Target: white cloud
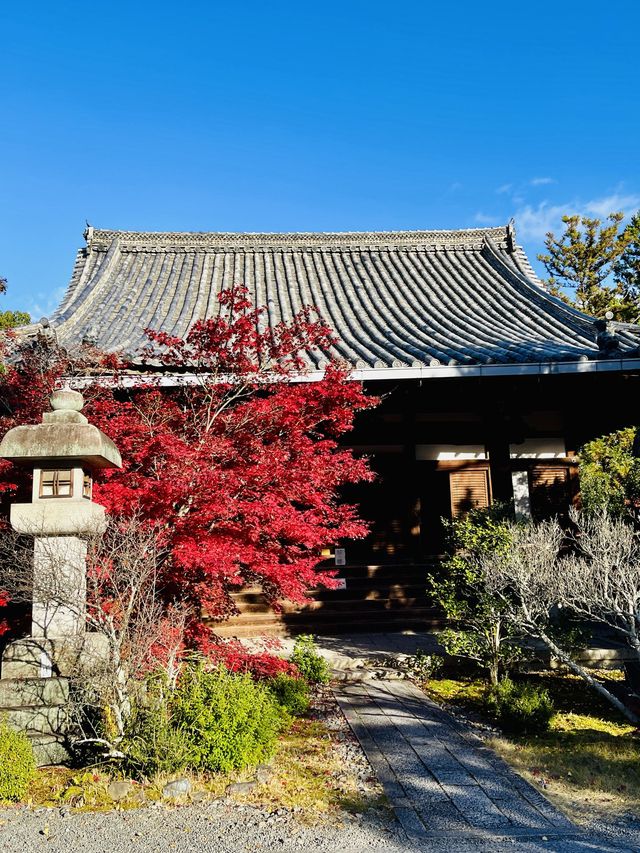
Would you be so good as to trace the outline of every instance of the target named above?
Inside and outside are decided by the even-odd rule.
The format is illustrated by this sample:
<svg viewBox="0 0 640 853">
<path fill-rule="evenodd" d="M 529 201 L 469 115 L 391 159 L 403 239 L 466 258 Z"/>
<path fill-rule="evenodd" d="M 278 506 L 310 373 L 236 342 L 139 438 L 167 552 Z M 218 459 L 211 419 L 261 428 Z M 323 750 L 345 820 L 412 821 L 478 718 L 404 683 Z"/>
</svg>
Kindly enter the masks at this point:
<svg viewBox="0 0 640 853">
<path fill-rule="evenodd" d="M 463 184 L 460 182 L 455 181 L 451 184 L 448 189 L 449 192 L 454 192 L 458 191 L 463 188 Z"/>
<path fill-rule="evenodd" d="M 27 304 L 24 310 L 28 312 L 34 322 L 38 321 L 41 317 L 49 317 L 58 307 L 62 301 L 67 287 L 59 287 L 51 293 L 45 293 L 41 292 L 37 293 L 31 302 Z"/>
<path fill-rule="evenodd" d="M 636 194 L 628 194 L 614 193 L 608 196 L 588 202 L 585 207 L 588 213 L 597 217 L 603 218 L 612 212 L 623 211 L 629 216 L 637 210 L 640 205 L 640 196 Z"/>
<path fill-rule="evenodd" d="M 513 188 L 513 184 L 509 183 L 505 183 L 499 187 L 495 190 L 496 194 L 505 194 L 510 192 Z"/>
<path fill-rule="evenodd" d="M 562 216 L 575 214 L 583 216 L 590 216 L 602 219 L 612 212 L 622 210 L 629 216 L 640 207 L 640 196 L 635 194 L 614 193 L 607 196 L 584 202 L 574 201 L 561 204 L 551 204 L 547 201 L 543 201 L 536 206 L 526 205 L 517 209 L 514 215 L 517 231 L 521 238 L 542 241 L 548 231 L 559 232 L 562 228 Z"/>
<path fill-rule="evenodd" d="M 474 216 L 474 221 L 481 225 L 494 225 L 499 224 L 500 221 L 499 218 L 493 215 L 478 211 Z"/>
<path fill-rule="evenodd" d="M 555 179 L 548 177 L 536 177 L 530 180 L 530 185 L 535 186 L 539 186 L 552 184 L 556 183 Z"/>
</svg>

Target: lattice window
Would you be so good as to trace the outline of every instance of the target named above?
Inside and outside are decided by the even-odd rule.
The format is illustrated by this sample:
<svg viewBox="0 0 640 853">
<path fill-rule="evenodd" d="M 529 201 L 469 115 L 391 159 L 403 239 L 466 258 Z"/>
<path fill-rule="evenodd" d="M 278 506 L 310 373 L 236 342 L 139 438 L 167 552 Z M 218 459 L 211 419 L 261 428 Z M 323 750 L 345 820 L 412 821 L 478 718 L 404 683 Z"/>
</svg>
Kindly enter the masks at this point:
<svg viewBox="0 0 640 853">
<path fill-rule="evenodd" d="M 44 470 L 41 472 L 40 485 L 40 498 L 46 498 L 73 497 L 73 488 L 72 471 L 69 469 L 57 469 L 55 470 Z"/>
<path fill-rule="evenodd" d="M 459 517 L 476 508 L 484 508 L 489 506 L 490 502 L 489 471 L 485 468 L 468 469 L 449 473 L 451 500 L 451 511 L 452 517 Z"/>
</svg>

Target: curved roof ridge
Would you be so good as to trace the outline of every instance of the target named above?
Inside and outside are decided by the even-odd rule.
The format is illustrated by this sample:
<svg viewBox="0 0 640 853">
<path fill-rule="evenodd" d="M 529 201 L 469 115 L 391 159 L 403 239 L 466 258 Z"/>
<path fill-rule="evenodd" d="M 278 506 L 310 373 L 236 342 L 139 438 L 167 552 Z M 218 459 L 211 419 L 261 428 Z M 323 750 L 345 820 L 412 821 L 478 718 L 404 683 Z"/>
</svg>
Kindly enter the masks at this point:
<svg viewBox="0 0 640 853">
<path fill-rule="evenodd" d="M 595 325 L 596 318 L 567 303 L 559 297 L 549 292 L 545 287 L 538 284 L 537 276 L 531 277 L 519 269 L 513 268 L 507 262 L 491 240 L 487 240 L 487 250 L 490 254 L 493 262 L 504 270 L 506 275 L 517 279 L 521 285 L 538 294 L 538 298 L 552 305 L 555 310 L 558 320 L 562 322 L 563 317 L 569 318 L 576 324 L 580 326 L 582 332 L 586 332 L 586 337 L 596 341 L 598 331 Z M 639 335 L 640 329 L 633 324 L 613 323 L 617 331 L 627 333 L 622 340 L 631 346 Z"/>
<path fill-rule="evenodd" d="M 117 238 L 122 247 L 143 247 L 149 249 L 166 247 L 193 248 L 277 248 L 311 246 L 330 248 L 378 245 L 388 247 L 414 246 L 470 248 L 474 246 L 479 247 L 488 238 L 506 245 L 510 239 L 509 226 L 440 230 L 348 231 L 340 232 L 228 232 L 164 231 L 156 232 L 98 229 L 91 226 L 84 232 L 88 249 L 104 249 Z"/>
</svg>

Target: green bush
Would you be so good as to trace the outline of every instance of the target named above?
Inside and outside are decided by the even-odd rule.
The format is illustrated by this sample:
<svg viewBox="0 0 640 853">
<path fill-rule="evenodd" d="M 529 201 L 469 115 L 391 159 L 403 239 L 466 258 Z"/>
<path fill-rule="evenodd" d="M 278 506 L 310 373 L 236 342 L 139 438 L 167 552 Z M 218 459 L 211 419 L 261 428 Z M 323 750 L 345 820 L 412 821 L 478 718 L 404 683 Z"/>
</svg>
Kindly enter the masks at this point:
<svg viewBox="0 0 640 853">
<path fill-rule="evenodd" d="M 553 703 L 547 691 L 526 683 L 515 683 L 506 677 L 488 692 L 486 700 L 487 709 L 502 729 L 507 732 L 533 734 L 547 731 L 554 713 Z"/>
<path fill-rule="evenodd" d="M 176 726 L 170 715 L 166 700 L 162 702 L 155 701 L 147 706 L 137 707 L 128 722 L 126 735 L 119 747 L 126 757 L 124 762 L 126 771 L 134 777 L 152 778 L 157 774 L 172 774 L 181 772 L 191 764 L 193 750 L 190 739 L 181 727 Z"/>
<path fill-rule="evenodd" d="M 613 515 L 622 514 L 628 506 L 633 507 L 640 498 L 640 459 L 634 456 L 633 447 L 637 427 L 628 427 L 593 440 L 584 445 L 579 452 L 579 472 L 581 499 L 584 511 L 588 513 L 606 509 Z"/>
<path fill-rule="evenodd" d="M 5 722 L 0 721 L 0 800 L 9 800 L 18 801 L 24 798 L 36 771 L 36 764 L 30 740 L 24 732 L 12 730 Z"/>
<path fill-rule="evenodd" d="M 310 683 L 328 683 L 330 679 L 330 670 L 327 662 L 318 652 L 313 635 L 301 635 L 295 640 L 294 649 L 290 659 L 297 667 L 303 677 Z"/>
<path fill-rule="evenodd" d="M 274 696 L 279 704 L 286 709 L 288 713 L 294 716 L 300 716 L 306 713 L 309 707 L 309 687 L 305 680 L 288 675 L 284 673 L 280 673 L 279 675 L 267 682 L 267 686 Z"/>
<path fill-rule="evenodd" d="M 278 734 L 290 724 L 290 716 L 278 703 L 269 689 L 263 684 L 254 682 L 249 674 L 232 674 L 223 667 L 208 671 L 200 661 L 186 665 L 180 677 L 178 686 L 171 701 L 172 725 L 187 733 L 192 748 L 190 762 L 194 769 L 225 772 L 256 765 L 270 758 L 275 750 Z"/>
<path fill-rule="evenodd" d="M 406 661 L 405 666 L 409 673 L 415 678 L 421 681 L 426 681 L 433 678 L 440 673 L 444 665 L 444 659 L 441 655 L 433 654 L 418 648 L 415 654 L 409 657 Z"/>
</svg>

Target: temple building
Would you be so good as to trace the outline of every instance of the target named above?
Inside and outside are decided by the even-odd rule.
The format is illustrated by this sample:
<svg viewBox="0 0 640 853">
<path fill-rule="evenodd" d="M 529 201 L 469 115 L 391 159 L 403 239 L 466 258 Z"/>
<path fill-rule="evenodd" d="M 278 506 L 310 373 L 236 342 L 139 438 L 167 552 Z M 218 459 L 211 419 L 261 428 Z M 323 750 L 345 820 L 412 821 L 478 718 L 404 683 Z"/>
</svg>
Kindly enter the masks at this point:
<svg viewBox="0 0 640 853">
<path fill-rule="evenodd" d="M 302 306 L 312 306 L 335 332 L 336 345 L 329 353 L 308 353 L 309 378 L 319 377 L 328 358 L 335 357 L 351 363 L 354 377 L 383 399 L 379 408 L 363 415 L 352 441 L 357 451 L 369 455 L 380 476 L 376 484 L 364 486 L 347 497 L 358 500 L 372 527 L 367 541 L 344 543 L 346 566 L 420 566 L 442 550 L 442 518 L 456 516 L 473 506 L 514 500 L 518 515 L 538 517 L 565 511 L 578 494 L 574 454 L 586 440 L 637 421 L 640 386 L 640 327 L 598 320 L 573 309 L 546 291 L 509 226 L 461 230 L 358 233 L 142 233 L 88 229 L 63 302 L 48 322 L 63 347 L 90 343 L 104 349 L 134 353 L 145 340 L 145 327 L 183 336 L 194 321 L 216 314 L 220 289 L 243 282 L 257 305 L 267 306 L 269 323 L 290 319 Z"/>
</svg>

